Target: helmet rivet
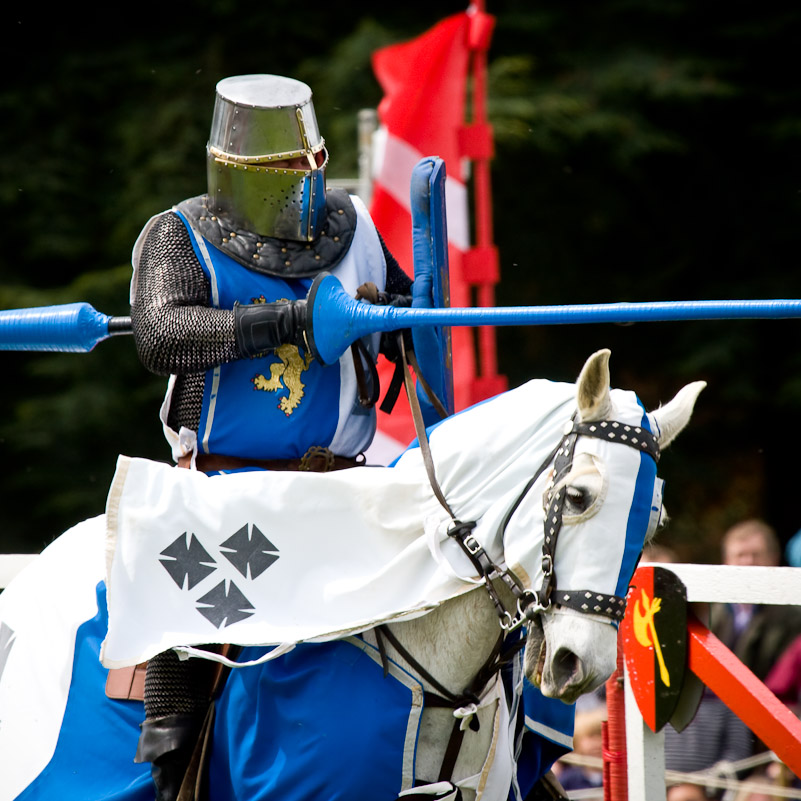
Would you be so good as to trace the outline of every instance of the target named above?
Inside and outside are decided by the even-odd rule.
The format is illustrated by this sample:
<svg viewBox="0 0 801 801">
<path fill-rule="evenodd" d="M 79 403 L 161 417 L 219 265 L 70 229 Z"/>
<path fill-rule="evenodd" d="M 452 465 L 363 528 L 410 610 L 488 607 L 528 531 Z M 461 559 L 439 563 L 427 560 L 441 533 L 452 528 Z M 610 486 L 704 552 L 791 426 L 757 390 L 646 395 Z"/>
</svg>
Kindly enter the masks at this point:
<svg viewBox="0 0 801 801">
<path fill-rule="evenodd" d="M 343 209 L 339 209 L 337 213 L 341 215 L 344 214 L 344 210 Z"/>
<path fill-rule="evenodd" d="M 290 260 L 286 260 L 285 263 L 286 266 L 291 266 L 291 262 Z"/>
</svg>

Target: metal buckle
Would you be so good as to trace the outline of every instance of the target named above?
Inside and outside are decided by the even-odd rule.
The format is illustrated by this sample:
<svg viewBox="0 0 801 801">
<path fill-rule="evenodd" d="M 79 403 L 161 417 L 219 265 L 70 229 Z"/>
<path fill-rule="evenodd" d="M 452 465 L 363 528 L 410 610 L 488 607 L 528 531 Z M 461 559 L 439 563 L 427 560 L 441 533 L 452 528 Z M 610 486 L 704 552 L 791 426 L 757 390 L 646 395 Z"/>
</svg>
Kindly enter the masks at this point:
<svg viewBox="0 0 801 801">
<path fill-rule="evenodd" d="M 465 536 L 463 540 L 464 545 L 471 555 L 476 555 L 484 549 L 481 545 L 472 534 L 468 534 L 470 535 Z"/>
<path fill-rule="evenodd" d="M 504 612 L 504 617 L 500 619 L 500 626 L 505 632 L 510 633 L 514 631 L 521 626 L 526 619 L 524 615 L 517 615 L 513 616 L 508 610 Z"/>
<path fill-rule="evenodd" d="M 514 631 L 524 624 L 526 620 L 530 620 L 529 608 L 533 605 L 538 604 L 536 595 L 531 590 L 525 590 L 517 597 L 517 611 L 514 616 L 507 610 L 500 621 L 500 625 L 503 630 L 510 633 Z"/>
<path fill-rule="evenodd" d="M 542 568 L 544 577 L 550 577 L 553 573 L 553 558 L 549 553 L 544 553 L 542 557 Z"/>
<path fill-rule="evenodd" d="M 317 446 L 311 446 L 301 459 L 298 467 L 298 471 L 328 472 L 334 467 L 335 461 L 334 454 L 327 447 Z M 323 459 L 322 469 L 316 470 L 312 467 L 312 459 Z"/>
</svg>

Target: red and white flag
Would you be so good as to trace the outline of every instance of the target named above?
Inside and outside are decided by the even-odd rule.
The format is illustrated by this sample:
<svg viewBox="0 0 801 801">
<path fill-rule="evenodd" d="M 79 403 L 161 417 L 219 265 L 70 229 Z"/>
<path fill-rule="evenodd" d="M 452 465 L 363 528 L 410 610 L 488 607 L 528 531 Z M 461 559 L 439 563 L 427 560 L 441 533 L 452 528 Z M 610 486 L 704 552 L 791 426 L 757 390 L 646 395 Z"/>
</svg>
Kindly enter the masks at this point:
<svg viewBox="0 0 801 801">
<path fill-rule="evenodd" d="M 466 12 L 448 17 L 414 40 L 380 49 L 373 54 L 373 69 L 385 95 L 378 107 L 379 127 L 376 137 L 374 168 L 375 177 L 370 212 L 388 247 L 408 274 L 413 274 L 410 198 L 411 171 L 422 157 L 438 156 L 444 160 L 447 174 L 446 197 L 450 271 L 450 296 L 452 306 L 470 306 L 469 288 L 462 275 L 462 256 L 470 247 L 468 194 L 465 182 L 465 167 L 459 148 L 459 133 L 465 123 L 466 84 L 470 58 L 469 39 L 471 16 Z M 375 452 L 392 457 L 400 453 L 415 435 L 407 400 L 402 392 L 391 415 L 379 411 Z M 455 406 L 457 410 L 468 405 L 469 389 L 475 373 L 475 361 L 470 330 L 456 327 L 453 331 L 453 362 Z M 379 365 L 382 386 L 387 386 L 394 367 L 382 359 Z"/>
</svg>

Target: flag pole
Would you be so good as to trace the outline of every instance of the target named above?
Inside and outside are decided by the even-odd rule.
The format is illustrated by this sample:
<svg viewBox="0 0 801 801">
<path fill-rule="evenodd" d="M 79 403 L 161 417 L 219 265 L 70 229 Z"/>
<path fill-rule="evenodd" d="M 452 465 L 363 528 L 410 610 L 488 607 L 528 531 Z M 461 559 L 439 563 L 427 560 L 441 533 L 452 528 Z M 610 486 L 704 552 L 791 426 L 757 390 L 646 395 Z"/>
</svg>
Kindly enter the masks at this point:
<svg viewBox="0 0 801 801">
<path fill-rule="evenodd" d="M 485 0 L 474 0 L 467 11 L 471 21 L 469 32 L 472 75 L 471 120 L 460 132 L 463 154 L 472 160 L 474 182 L 475 244 L 464 256 L 464 279 L 476 288 L 476 302 L 479 307 L 491 307 L 495 305 L 495 285 L 499 279 L 499 262 L 497 250 L 493 242 L 492 198 L 490 170 L 490 161 L 494 154 L 492 127 L 488 122 L 486 104 L 487 86 L 487 55 L 494 26 L 494 18 L 485 13 Z M 478 374 L 473 381 L 471 402 L 477 402 L 507 389 L 506 377 L 498 374 L 496 335 L 494 327 L 481 327 L 476 334 Z"/>
</svg>

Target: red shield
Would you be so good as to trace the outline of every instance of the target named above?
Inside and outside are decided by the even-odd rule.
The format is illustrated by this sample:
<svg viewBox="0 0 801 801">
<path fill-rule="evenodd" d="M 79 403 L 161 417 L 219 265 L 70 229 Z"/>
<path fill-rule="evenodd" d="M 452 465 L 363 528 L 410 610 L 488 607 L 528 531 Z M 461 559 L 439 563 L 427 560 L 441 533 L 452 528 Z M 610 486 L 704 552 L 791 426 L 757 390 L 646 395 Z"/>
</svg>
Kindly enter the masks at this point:
<svg viewBox="0 0 801 801">
<path fill-rule="evenodd" d="M 623 642 L 624 654 L 632 690 L 642 717 L 652 731 L 657 732 L 669 721 L 676 707 L 683 685 L 687 659 L 687 612 L 686 589 L 678 577 L 664 567 L 646 566 L 636 569 L 628 594 L 626 613 L 620 629 Z"/>
</svg>

